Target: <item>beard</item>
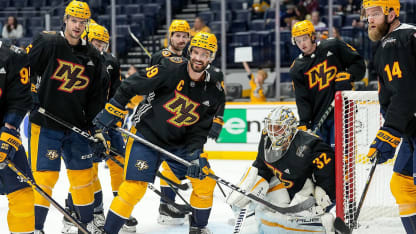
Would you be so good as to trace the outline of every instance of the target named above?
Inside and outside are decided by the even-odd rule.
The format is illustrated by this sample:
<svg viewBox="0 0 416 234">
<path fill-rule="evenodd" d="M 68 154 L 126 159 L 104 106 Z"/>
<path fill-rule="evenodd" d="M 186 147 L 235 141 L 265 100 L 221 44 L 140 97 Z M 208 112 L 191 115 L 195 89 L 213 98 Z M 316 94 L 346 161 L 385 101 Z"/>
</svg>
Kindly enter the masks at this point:
<svg viewBox="0 0 416 234">
<path fill-rule="evenodd" d="M 199 68 L 197 68 L 195 64 L 196 61 L 195 60 L 191 60 L 190 65 L 191 63 L 191 69 L 195 72 L 199 73 L 204 71 L 207 68 L 208 64 L 198 65 L 196 65 L 201 67 Z"/>
<path fill-rule="evenodd" d="M 179 52 L 179 51 L 183 51 L 184 47 L 185 49 L 186 43 L 181 44 L 179 43 L 176 44 L 172 43 L 171 44 L 172 49 Z"/>
<path fill-rule="evenodd" d="M 384 22 L 380 25 L 376 25 L 376 27 L 374 28 L 368 27 L 368 31 L 369 39 L 374 42 L 376 42 L 380 40 L 381 38 L 387 34 L 389 26 L 386 22 Z"/>
</svg>

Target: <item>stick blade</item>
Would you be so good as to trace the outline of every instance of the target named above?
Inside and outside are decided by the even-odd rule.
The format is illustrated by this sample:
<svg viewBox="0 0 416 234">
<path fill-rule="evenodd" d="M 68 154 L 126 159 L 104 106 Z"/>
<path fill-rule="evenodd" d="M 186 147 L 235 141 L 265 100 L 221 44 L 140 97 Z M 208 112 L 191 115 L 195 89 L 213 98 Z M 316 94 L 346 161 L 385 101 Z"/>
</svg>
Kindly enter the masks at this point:
<svg viewBox="0 0 416 234">
<path fill-rule="evenodd" d="M 334 222 L 334 227 L 336 231 L 336 233 L 343 234 L 349 234 L 353 233 L 351 231 L 342 219 L 338 217 L 337 216 Z"/>
</svg>

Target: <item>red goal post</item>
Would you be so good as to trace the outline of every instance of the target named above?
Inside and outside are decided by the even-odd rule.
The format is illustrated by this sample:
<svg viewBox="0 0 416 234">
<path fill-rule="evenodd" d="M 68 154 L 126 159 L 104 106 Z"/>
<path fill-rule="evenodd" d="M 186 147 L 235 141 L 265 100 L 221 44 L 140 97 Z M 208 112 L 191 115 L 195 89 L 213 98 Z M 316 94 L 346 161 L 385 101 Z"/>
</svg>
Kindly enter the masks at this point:
<svg viewBox="0 0 416 234">
<path fill-rule="evenodd" d="M 359 201 L 371 164 L 367 157 L 369 147 L 383 121 L 380 110 L 377 91 L 338 91 L 335 96 L 334 118 L 335 122 L 336 188 L 336 214 L 351 228 L 356 228 L 358 225 L 353 223 Z M 372 181 L 360 214 L 359 221 L 370 220 L 381 217 L 387 217 L 398 216 L 398 210 L 393 197 L 390 191 L 389 185 L 393 168 L 394 158 L 377 167 Z"/>
</svg>

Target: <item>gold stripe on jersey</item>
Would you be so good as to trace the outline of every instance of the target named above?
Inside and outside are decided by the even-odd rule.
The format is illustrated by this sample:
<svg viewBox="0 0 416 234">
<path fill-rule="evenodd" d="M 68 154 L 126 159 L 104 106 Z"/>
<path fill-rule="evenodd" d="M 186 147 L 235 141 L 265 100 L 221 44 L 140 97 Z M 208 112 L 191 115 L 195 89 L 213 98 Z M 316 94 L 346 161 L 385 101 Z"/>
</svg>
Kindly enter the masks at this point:
<svg viewBox="0 0 416 234">
<path fill-rule="evenodd" d="M 41 127 L 40 126 L 33 123 L 31 123 L 31 127 L 30 142 L 30 156 L 31 168 L 32 172 L 38 171 L 37 170 L 37 161 L 38 151 L 39 141 L 40 131 Z"/>
<path fill-rule="evenodd" d="M 126 157 L 125 160 L 124 168 L 123 179 L 124 181 L 126 178 L 126 172 L 129 160 L 129 159 L 131 152 L 134 141 L 134 139 L 130 137 L 129 137 L 126 144 L 125 157 Z M 134 126 L 132 126 L 130 131 L 132 134 L 136 134 L 137 130 Z"/>
<path fill-rule="evenodd" d="M 166 162 L 167 161 L 163 161 L 162 164 L 162 169 L 161 174 L 172 181 L 178 184 L 182 183 L 181 182 L 173 172 L 169 166 Z M 160 185 L 163 187 L 168 187 L 168 183 L 165 180 L 161 179 L 160 180 Z"/>
</svg>

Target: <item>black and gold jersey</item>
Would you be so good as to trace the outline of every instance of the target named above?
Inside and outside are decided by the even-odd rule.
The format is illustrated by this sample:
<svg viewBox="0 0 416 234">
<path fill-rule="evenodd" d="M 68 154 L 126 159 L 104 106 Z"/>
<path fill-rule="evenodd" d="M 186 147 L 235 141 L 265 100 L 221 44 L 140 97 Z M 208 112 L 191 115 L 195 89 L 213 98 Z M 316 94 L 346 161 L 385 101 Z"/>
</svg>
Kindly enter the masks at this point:
<svg viewBox="0 0 416 234">
<path fill-rule="evenodd" d="M 188 62 L 179 57 L 172 57 L 168 59 L 162 59 L 160 64 L 141 70 L 123 81 L 113 98 L 122 105 L 126 105 L 133 96 L 148 94 L 146 100 L 146 104 L 140 105 L 133 117 L 133 122 L 140 133 L 144 135 L 146 139 L 164 148 L 182 146 L 186 146 L 190 152 L 196 149 L 201 149 L 206 141 L 208 133 L 211 127 L 213 118 L 220 106 L 224 104 L 225 100 L 224 90 L 220 81 L 206 72 L 202 81 L 196 82 L 191 79 L 188 74 Z"/>
<path fill-rule="evenodd" d="M 63 32 L 52 32 L 42 32 L 36 36 L 32 44 L 28 46 L 30 67 L 31 71 L 31 81 L 36 90 L 40 105 L 52 114 L 78 127 L 85 129 L 92 127 L 92 120 L 105 104 L 105 97 L 107 93 L 103 86 L 102 82 L 108 82 L 108 74 L 98 51 L 83 40 L 80 40 L 79 44 L 75 46 L 71 46 L 65 38 Z M 33 112 L 30 117 L 30 121 L 39 125 L 50 128 L 63 130 L 65 128 L 54 121 L 43 116 L 39 113 Z"/>
<path fill-rule="evenodd" d="M 252 166 L 258 168 L 258 174 L 269 182 L 274 175 L 282 182 L 287 189 L 291 198 L 302 189 L 306 180 L 313 177 L 314 184 L 323 188 L 331 199 L 335 199 L 335 158 L 333 149 L 327 144 L 321 140 L 318 136 L 299 130 L 295 135 L 287 150 L 278 161 L 271 163 L 265 162 L 265 154 L 271 146 L 271 141 L 264 130 L 259 144 L 257 157 Z"/>
<path fill-rule="evenodd" d="M 335 79 L 338 72 L 347 72 L 351 74 L 351 81 L 357 81 L 362 79 L 365 73 L 365 64 L 363 59 L 353 47 L 346 43 L 337 39 L 329 39 L 327 40 L 318 42 L 315 52 L 310 55 L 305 56 L 301 54 L 294 61 L 290 69 L 290 73 L 295 89 L 296 104 L 298 109 L 300 125 L 306 125 L 309 129 L 318 122 L 325 111 L 330 106 L 335 94 Z"/>
<path fill-rule="evenodd" d="M 403 134 L 410 136 L 416 136 L 416 95 L 414 94 L 416 85 L 416 27 L 408 24 L 402 24 L 386 36 L 379 42 L 373 58 L 374 66 L 379 78 L 379 95 L 380 103 L 385 111 L 385 120 L 384 125 L 397 130 Z"/>
</svg>

